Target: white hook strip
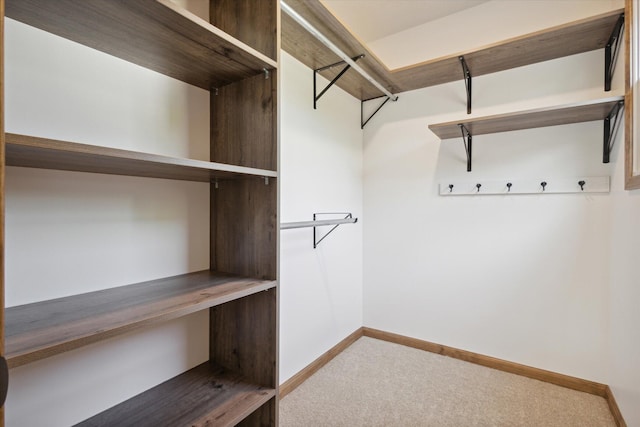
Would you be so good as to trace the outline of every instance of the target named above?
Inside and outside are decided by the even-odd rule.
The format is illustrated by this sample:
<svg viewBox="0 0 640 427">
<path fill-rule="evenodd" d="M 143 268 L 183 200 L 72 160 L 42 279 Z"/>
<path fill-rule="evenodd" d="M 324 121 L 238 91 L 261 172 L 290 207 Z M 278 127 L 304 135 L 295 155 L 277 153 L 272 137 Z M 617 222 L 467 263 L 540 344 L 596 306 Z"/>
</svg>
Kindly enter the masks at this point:
<svg viewBox="0 0 640 427">
<path fill-rule="evenodd" d="M 440 196 L 489 195 L 543 194 L 591 193 L 610 193 L 610 178 L 606 176 L 604 177 L 548 178 L 517 180 L 486 180 L 450 181 L 441 181 L 439 185 L 439 192 Z M 582 186 L 579 184 L 584 181 Z"/>
</svg>

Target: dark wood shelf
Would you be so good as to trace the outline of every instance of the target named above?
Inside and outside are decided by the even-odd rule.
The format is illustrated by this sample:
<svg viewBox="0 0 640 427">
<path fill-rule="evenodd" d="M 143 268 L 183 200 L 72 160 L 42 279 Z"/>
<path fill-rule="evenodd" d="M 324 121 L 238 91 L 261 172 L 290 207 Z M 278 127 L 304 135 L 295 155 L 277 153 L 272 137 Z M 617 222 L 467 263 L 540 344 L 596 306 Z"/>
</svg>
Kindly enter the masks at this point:
<svg viewBox="0 0 640 427">
<path fill-rule="evenodd" d="M 602 120 L 606 118 L 617 103 L 624 101 L 624 97 L 620 96 L 553 107 L 536 109 L 497 115 L 467 119 L 429 125 L 429 129 L 442 139 L 457 138 L 462 136 L 459 124 L 464 125 L 472 136 L 494 133 L 583 122 Z"/>
<path fill-rule="evenodd" d="M 463 55 L 473 77 L 497 72 L 545 61 L 604 48 L 611 36 L 617 22 L 624 9 L 620 9 L 602 14 L 509 39 L 484 47 L 439 58 L 410 66 L 392 70 L 392 74 L 401 84 L 401 91 L 405 91 L 454 81 L 462 80 L 462 70 L 459 57 Z"/>
<path fill-rule="evenodd" d="M 171 157 L 57 140 L 6 133 L 6 165 L 15 166 L 74 171 L 109 174 L 205 182 L 210 182 L 215 178 L 226 179 L 245 176 L 277 177 L 277 172 L 268 170 L 195 160 Z"/>
<path fill-rule="evenodd" d="M 319 0 L 288 0 L 288 4 L 348 55 L 353 56 L 365 53 L 366 57 L 358 61 L 359 65 L 378 80 L 394 94 L 455 81 L 463 81 L 463 71 L 458 57 L 463 55 L 473 77 L 603 48 L 611 36 L 617 22 L 624 9 L 620 9 L 498 42 L 490 45 L 437 58 L 397 69 L 390 69 L 370 51 L 338 20 L 329 12 Z M 283 12 L 282 48 L 313 70 L 339 61 L 338 57 Z M 357 73 L 349 71 L 337 81 L 337 85 L 361 101 L 381 95 L 380 91 Z M 335 67 L 320 73 L 330 80 L 343 68 Z"/>
<path fill-rule="evenodd" d="M 271 398 L 275 397 L 275 389 L 264 388 L 247 382 L 239 375 L 206 362 L 182 374 L 76 425 L 81 427 L 104 426 L 134 427 L 147 426 L 193 426 L 197 425 L 234 426 Z"/>
<path fill-rule="evenodd" d="M 255 50 L 169 0 L 106 1 L 99 0 L 6 0 L 6 16 L 13 19 L 62 37 L 207 90 L 262 73 L 263 69 L 277 69 L 276 61 Z"/>
<path fill-rule="evenodd" d="M 15 367 L 118 335 L 129 331 L 186 315 L 275 287 L 276 281 L 259 280 L 207 270 L 62 298 L 7 308 L 5 312 L 5 342 L 6 358 L 10 367 Z"/>
</svg>

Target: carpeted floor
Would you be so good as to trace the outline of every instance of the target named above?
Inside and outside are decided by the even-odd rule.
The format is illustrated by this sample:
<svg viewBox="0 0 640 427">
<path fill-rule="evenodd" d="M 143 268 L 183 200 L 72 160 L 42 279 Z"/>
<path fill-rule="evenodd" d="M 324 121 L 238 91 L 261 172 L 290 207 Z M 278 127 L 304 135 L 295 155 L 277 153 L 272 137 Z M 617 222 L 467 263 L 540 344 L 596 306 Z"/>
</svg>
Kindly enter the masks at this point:
<svg viewBox="0 0 640 427">
<path fill-rule="evenodd" d="M 616 427 L 607 404 L 603 398 L 427 352 L 365 337 L 357 341 L 282 400 L 280 404 L 280 427 L 369 426 L 417 426 L 452 427 L 480 426 L 583 427 Z"/>
</svg>

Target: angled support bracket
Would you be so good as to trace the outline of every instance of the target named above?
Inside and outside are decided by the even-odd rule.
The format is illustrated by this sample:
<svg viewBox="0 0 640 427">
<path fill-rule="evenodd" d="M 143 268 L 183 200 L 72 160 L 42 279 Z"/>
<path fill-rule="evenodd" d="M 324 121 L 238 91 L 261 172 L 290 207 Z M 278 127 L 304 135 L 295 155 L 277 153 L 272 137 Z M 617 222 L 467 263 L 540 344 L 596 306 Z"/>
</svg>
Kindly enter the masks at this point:
<svg viewBox="0 0 640 427">
<path fill-rule="evenodd" d="M 351 213 L 313 213 L 313 221 L 317 221 L 317 215 L 346 215 L 343 220 L 349 220 L 347 221 L 342 221 L 342 223 L 356 223 L 358 218 L 353 218 Z M 317 237 L 316 226 L 313 227 L 313 238 L 314 242 L 313 246 L 314 250 L 320 243 L 323 240 L 341 224 L 338 223 L 332 227 L 326 234 L 318 240 Z"/>
<path fill-rule="evenodd" d="M 615 70 L 619 49 L 622 43 L 622 34 L 625 20 L 623 12 L 619 18 L 605 47 L 605 83 L 604 81 L 605 91 L 611 91 L 611 83 Z"/>
<path fill-rule="evenodd" d="M 471 114 L 472 90 L 472 77 L 464 56 L 459 56 L 458 58 L 461 64 L 463 72 L 463 75 L 465 82 L 467 98 L 467 114 Z"/>
<path fill-rule="evenodd" d="M 365 128 L 364 127 L 373 117 L 391 98 L 385 95 L 382 96 L 368 99 L 364 100 L 361 101 L 361 129 Z M 387 98 L 370 114 L 366 119 L 365 121 L 364 114 L 364 106 L 366 102 L 372 101 L 378 99 L 383 98 L 383 97 Z M 395 101 L 396 99 L 397 101 L 397 95 L 396 97 Z"/>
<path fill-rule="evenodd" d="M 322 71 L 335 67 L 339 65 L 345 64 L 345 61 L 340 61 L 335 63 L 313 70 L 313 80 L 314 100 L 313 104 L 315 109 L 317 109 L 317 102 L 327 91 L 331 87 L 352 67 L 348 64 L 341 70 L 339 74 L 334 77 L 328 85 L 317 95 L 317 74 Z M 366 55 L 362 54 L 351 58 L 354 62 L 364 57 Z"/>
<path fill-rule="evenodd" d="M 469 173 L 472 169 L 472 136 L 468 129 L 463 124 L 459 124 L 463 140 L 467 158 L 467 170 Z"/>
<path fill-rule="evenodd" d="M 604 120 L 603 152 L 603 163 L 610 163 L 610 154 L 612 150 L 616 134 L 620 124 L 622 115 L 620 114 L 624 108 L 624 101 L 619 101 L 612 109 L 609 114 Z"/>
</svg>

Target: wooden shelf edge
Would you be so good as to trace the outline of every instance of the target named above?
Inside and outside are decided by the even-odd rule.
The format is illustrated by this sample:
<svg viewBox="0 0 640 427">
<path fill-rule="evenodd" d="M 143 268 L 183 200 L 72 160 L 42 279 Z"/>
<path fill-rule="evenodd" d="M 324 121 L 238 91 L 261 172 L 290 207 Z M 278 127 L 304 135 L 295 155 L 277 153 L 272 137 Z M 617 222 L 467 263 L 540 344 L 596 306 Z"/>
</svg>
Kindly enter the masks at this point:
<svg viewBox="0 0 640 427">
<path fill-rule="evenodd" d="M 54 2 L 47 0 L 6 0 L 6 13 L 7 17 L 50 33 L 206 90 L 218 87 L 262 73 L 264 69 L 278 69 L 277 59 L 270 58 L 185 9 L 169 0 L 142 0 L 118 2 L 106 2 L 98 0 L 61 0 Z"/>
<path fill-rule="evenodd" d="M 584 122 L 604 119 L 615 104 L 624 100 L 623 95 L 560 105 L 487 116 L 464 119 L 428 125 L 431 131 L 443 140 L 461 136 L 460 125 L 464 125 L 472 135 L 479 135 L 534 128 Z"/>
<path fill-rule="evenodd" d="M 5 312 L 5 352 L 9 367 L 13 368 L 142 328 L 181 317 L 276 287 L 276 281 L 254 279 L 206 270 L 198 272 L 175 276 L 51 300 L 7 308 Z"/>
<path fill-rule="evenodd" d="M 617 17 L 624 12 L 624 8 L 621 8 L 562 24 L 514 37 L 506 39 L 472 49 L 469 49 L 452 54 L 431 59 L 415 64 L 389 69 L 390 74 L 399 73 L 409 70 L 439 63 L 451 60 L 458 62 L 458 59 L 461 55 L 466 57 L 480 52 L 487 51 L 517 42 L 525 41 L 531 39 L 544 35 L 560 31 L 565 29 L 610 19 Z M 450 81 L 462 80 L 461 73 L 454 78 Z M 594 46 L 589 50 L 595 50 L 603 46 Z"/>
<path fill-rule="evenodd" d="M 275 389 L 263 387 L 247 382 L 241 375 L 206 362 L 186 372 L 175 377 L 94 416 L 78 424 L 81 427 L 113 425 L 124 426 L 197 425 L 234 426 L 277 395 Z"/>
<path fill-rule="evenodd" d="M 202 182 L 209 182 L 214 178 L 229 178 L 245 176 L 272 177 L 277 178 L 276 171 L 212 162 L 173 157 L 106 147 L 10 133 L 6 133 L 6 166 L 32 167 L 36 168 L 110 174 L 183 180 Z"/>
<path fill-rule="evenodd" d="M 248 54 L 259 59 L 261 61 L 268 65 L 273 69 L 277 69 L 278 67 L 276 60 L 265 55 L 243 42 L 239 40 L 203 19 L 177 4 L 171 0 L 155 0 L 159 3 L 172 10 L 177 14 L 181 15 L 186 18 L 195 23 L 204 29 L 242 50 Z"/>
</svg>

